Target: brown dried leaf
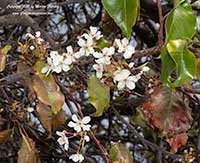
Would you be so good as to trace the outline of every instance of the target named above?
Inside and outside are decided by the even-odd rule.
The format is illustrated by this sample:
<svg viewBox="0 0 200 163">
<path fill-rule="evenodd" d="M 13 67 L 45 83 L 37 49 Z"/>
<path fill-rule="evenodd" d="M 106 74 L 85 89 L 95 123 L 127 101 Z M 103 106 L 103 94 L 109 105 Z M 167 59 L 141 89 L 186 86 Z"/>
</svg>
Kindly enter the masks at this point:
<svg viewBox="0 0 200 163">
<path fill-rule="evenodd" d="M 6 56 L 5 55 L 1 55 L 0 53 L 0 72 L 4 71 L 6 64 Z"/>
<path fill-rule="evenodd" d="M 22 135 L 23 141 L 22 139 L 22 144 L 20 150 L 18 152 L 18 161 L 16 162 L 21 163 L 41 163 L 40 159 L 39 158 L 38 154 L 35 147 L 35 142 L 30 138 L 24 135 Z"/>
<path fill-rule="evenodd" d="M 6 142 L 10 137 L 10 136 L 12 133 L 12 129 L 8 129 L 6 130 L 0 131 L 0 144 L 2 144 Z"/>
<path fill-rule="evenodd" d="M 60 110 L 60 112 L 52 117 L 52 125 L 53 131 L 55 131 L 59 129 L 65 122 L 67 118 L 66 119 L 66 115 L 64 111 L 62 110 Z"/>
<path fill-rule="evenodd" d="M 50 107 L 40 102 L 39 102 L 36 107 L 37 111 L 38 114 L 42 124 L 45 129 L 50 133 L 52 128 L 52 111 Z"/>
</svg>

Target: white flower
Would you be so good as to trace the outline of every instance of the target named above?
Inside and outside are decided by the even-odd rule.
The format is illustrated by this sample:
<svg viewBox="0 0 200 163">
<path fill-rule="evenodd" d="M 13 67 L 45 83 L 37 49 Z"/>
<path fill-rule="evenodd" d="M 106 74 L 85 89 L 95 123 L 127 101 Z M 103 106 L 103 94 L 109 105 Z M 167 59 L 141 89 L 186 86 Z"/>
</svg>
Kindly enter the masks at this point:
<svg viewBox="0 0 200 163">
<path fill-rule="evenodd" d="M 104 68 L 102 64 L 94 64 L 93 67 L 96 71 L 96 77 L 100 79 L 101 77 L 102 79 Z"/>
<path fill-rule="evenodd" d="M 143 72 L 146 72 L 150 70 L 150 68 L 146 66 L 145 65 L 142 69 Z"/>
<path fill-rule="evenodd" d="M 60 136 L 57 141 L 60 145 L 64 145 L 64 149 L 67 151 L 69 148 L 69 141 L 64 132 L 65 131 L 62 132 L 56 131 L 56 133 L 59 137 Z"/>
<path fill-rule="evenodd" d="M 135 86 L 135 82 L 136 82 L 139 80 L 135 77 L 137 76 L 130 76 L 130 74 L 131 74 L 129 70 L 125 69 L 121 70 L 117 70 L 115 73 L 114 71 L 114 77 L 113 79 L 115 83 L 118 82 L 117 87 L 120 90 L 124 89 L 126 87 L 130 89 L 131 90 L 133 90 L 134 89 L 136 85 Z"/>
<path fill-rule="evenodd" d="M 98 31 L 98 29 L 99 28 L 90 26 L 90 32 L 89 33 L 85 33 L 81 36 L 84 37 L 86 39 L 93 39 L 98 40 L 103 37 L 103 34 L 102 36 L 100 31 Z"/>
<path fill-rule="evenodd" d="M 68 158 L 75 162 L 82 162 L 84 159 L 83 155 L 81 154 L 73 154 Z"/>
<path fill-rule="evenodd" d="M 49 57 L 47 59 L 47 65 L 46 66 L 42 68 L 41 73 L 47 74 L 45 75 L 48 76 L 50 72 L 54 69 L 53 59 Z"/>
<path fill-rule="evenodd" d="M 82 39 L 84 38 L 79 38 L 78 42 L 77 42 L 80 47 L 81 47 L 78 53 L 79 56 L 88 56 L 93 53 L 94 53 L 93 44 L 93 40 L 90 38 L 89 38 L 86 40 Z"/>
<path fill-rule="evenodd" d="M 130 62 L 128 66 L 130 67 L 128 68 L 134 68 L 132 67 L 136 64 L 134 62 Z"/>
<path fill-rule="evenodd" d="M 70 121 L 68 124 L 69 127 L 74 128 L 74 130 L 78 132 L 83 131 L 89 131 L 91 127 L 91 125 L 87 124 L 90 122 L 91 118 L 88 116 L 87 116 L 80 120 L 74 113 L 72 116 L 72 120 L 74 121 Z"/>
<path fill-rule="evenodd" d="M 90 137 L 87 135 L 85 135 L 84 138 L 85 141 L 88 142 L 90 141 Z"/>
<path fill-rule="evenodd" d="M 115 42 L 118 47 L 118 51 L 119 53 L 123 53 L 124 52 L 123 56 L 124 56 L 125 59 L 130 59 L 131 58 L 133 53 L 135 52 L 135 48 L 133 46 L 129 45 L 129 43 L 128 39 L 124 38 L 122 40 L 118 39 L 115 39 Z"/>
<path fill-rule="evenodd" d="M 34 39 L 36 38 L 30 33 L 26 33 L 26 36 L 24 37 Z"/>
<path fill-rule="evenodd" d="M 33 113 L 34 109 L 33 107 L 29 107 L 28 106 L 27 111 L 31 113 L 32 111 Z"/>
<path fill-rule="evenodd" d="M 115 51 L 114 47 L 109 47 L 111 48 L 106 47 L 102 49 L 102 53 L 96 52 L 92 55 L 96 58 L 98 59 L 94 60 L 99 64 L 110 64 L 111 62 L 110 61 L 111 57 L 114 53 Z"/>
<path fill-rule="evenodd" d="M 34 50 L 35 48 L 35 47 L 31 45 L 30 48 L 30 50 Z"/>
<path fill-rule="evenodd" d="M 75 54 L 73 51 L 73 50 L 72 46 L 68 46 L 67 49 L 67 53 L 63 53 L 64 59 L 65 64 L 68 64 L 69 65 L 76 61 L 74 54 Z"/>
</svg>

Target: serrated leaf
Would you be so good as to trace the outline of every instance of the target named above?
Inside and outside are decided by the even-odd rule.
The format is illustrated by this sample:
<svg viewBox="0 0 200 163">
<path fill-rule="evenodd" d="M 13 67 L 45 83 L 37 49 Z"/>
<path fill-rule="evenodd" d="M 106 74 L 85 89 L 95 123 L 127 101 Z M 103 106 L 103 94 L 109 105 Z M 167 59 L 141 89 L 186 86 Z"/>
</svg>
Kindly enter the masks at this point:
<svg viewBox="0 0 200 163">
<path fill-rule="evenodd" d="M 0 145 L 4 143 L 9 139 L 11 134 L 12 134 L 12 129 L 8 129 L 6 130 L 0 131 Z"/>
<path fill-rule="evenodd" d="M 187 49 L 187 41 L 178 39 L 179 40 L 170 40 L 167 45 L 167 50 L 171 58 L 175 64 L 176 68 L 176 71 L 177 79 L 172 83 L 169 84 L 173 87 L 177 87 L 180 86 L 185 83 L 188 82 L 193 79 L 194 76 L 196 71 L 196 59 L 193 53 Z M 163 62 L 166 62 L 166 60 L 162 59 Z M 165 67 L 162 68 L 165 69 Z M 168 64 L 169 66 L 169 61 Z"/>
<path fill-rule="evenodd" d="M 191 6 L 187 3 L 184 3 L 174 8 L 167 17 L 165 25 L 166 33 L 166 38 L 165 42 L 167 43 L 169 40 L 182 39 L 191 39 L 194 35 L 196 31 L 196 16 L 193 14 Z"/>
<path fill-rule="evenodd" d="M 132 29 L 132 28 L 136 21 L 138 14 L 139 4 L 139 0 L 102 0 L 103 5 L 106 10 L 109 14 L 114 20 L 115 22 L 120 28 L 126 37 L 130 37 L 130 36 Z"/>
<path fill-rule="evenodd" d="M 121 143 L 113 143 L 111 146 L 110 151 L 109 149 L 110 156 L 110 160 L 114 162 L 112 163 L 134 163 L 133 157 L 128 149 Z"/>
<path fill-rule="evenodd" d="M 35 146 L 35 142 L 30 138 L 24 135 L 22 135 L 22 144 L 20 149 L 18 153 L 18 161 L 16 162 L 21 163 L 41 163 L 41 162 L 38 156 Z"/>
<path fill-rule="evenodd" d="M 146 120 L 150 127 L 151 127 L 163 137 L 170 137 L 171 139 L 172 140 L 179 136 L 180 134 L 184 134 L 190 127 L 190 125 L 192 121 L 191 113 L 191 109 L 185 99 L 185 101 L 184 101 L 181 93 L 175 90 L 170 90 L 169 88 L 165 87 L 155 87 L 149 99 L 146 100 L 143 104 L 142 110 Z M 171 147 L 176 146 L 178 146 L 172 143 L 171 142 Z M 177 143 L 178 139 L 173 143 Z M 182 143 L 179 144 L 184 144 L 181 140 Z"/>
<path fill-rule="evenodd" d="M 33 75 L 32 78 L 32 86 L 37 95 L 38 99 L 43 103 L 50 106 L 54 114 L 57 114 L 61 109 L 64 103 L 65 99 L 63 94 L 58 88 L 58 86 L 55 81 L 52 75 L 45 76 L 45 75 L 41 73 L 41 70 L 44 64 L 43 62 L 37 62 L 35 66 L 34 67 L 35 70 L 37 75 Z"/>
<path fill-rule="evenodd" d="M 107 110 L 109 106 L 110 96 L 110 88 L 106 85 L 102 83 L 101 82 L 95 75 L 91 75 L 88 82 L 88 86 L 89 102 L 96 108 L 96 112 L 92 115 L 97 117 L 102 115 L 104 111 L 106 111 Z"/>
</svg>

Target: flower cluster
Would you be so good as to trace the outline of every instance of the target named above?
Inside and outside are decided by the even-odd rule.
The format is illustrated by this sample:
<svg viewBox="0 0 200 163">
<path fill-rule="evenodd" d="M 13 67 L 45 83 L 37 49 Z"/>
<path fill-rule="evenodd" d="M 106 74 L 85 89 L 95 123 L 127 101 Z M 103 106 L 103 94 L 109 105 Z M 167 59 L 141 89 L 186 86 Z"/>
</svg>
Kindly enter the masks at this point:
<svg viewBox="0 0 200 163">
<path fill-rule="evenodd" d="M 71 120 L 68 124 L 69 127 L 74 129 L 76 132 L 77 133 L 72 133 L 65 130 L 61 132 L 59 131 L 56 132 L 56 134 L 60 137 L 57 140 L 58 143 L 62 146 L 63 146 L 66 151 L 69 149 L 69 139 L 77 136 L 81 136 L 80 142 L 82 146 L 84 146 L 84 142 L 89 142 L 90 140 L 89 136 L 87 134 L 88 131 L 90 131 L 91 126 L 92 125 L 88 124 L 91 120 L 92 119 L 88 116 L 84 117 L 81 119 L 77 117 L 78 116 L 74 114 L 73 116 L 72 114 L 72 122 Z M 80 154 L 80 150 L 79 148 L 76 154 L 73 154 L 68 158 L 75 162 L 81 162 L 85 159 L 84 158 L 82 154 Z M 66 136 L 68 133 L 69 137 Z"/>
<path fill-rule="evenodd" d="M 67 47 L 67 51 L 66 53 L 62 53 L 62 55 L 59 54 L 58 51 L 51 51 L 50 53 L 50 57 L 47 58 L 47 65 L 42 69 L 42 73 L 45 73 L 47 76 L 50 72 L 54 72 L 59 73 L 63 71 L 66 72 L 70 70 L 70 65 L 71 67 L 72 63 L 76 61 L 76 56 L 74 52 L 73 53 L 73 48 L 70 46 Z"/>
<path fill-rule="evenodd" d="M 72 64 L 78 59 L 84 56 L 86 57 L 91 56 L 93 57 L 95 62 L 92 67 L 96 72 L 96 77 L 100 79 L 113 78 L 113 83 L 116 84 L 118 89 L 121 90 L 125 88 L 132 90 L 136 87 L 136 83 L 141 77 L 142 73 L 150 69 L 145 66 L 145 70 L 140 69 L 140 73 L 134 73 L 135 75 L 132 74 L 133 71 L 139 68 L 135 67 L 133 62 L 128 64 L 129 58 L 130 60 L 135 52 L 135 48 L 130 44 L 128 38 L 119 39 L 115 39 L 113 43 L 109 44 L 103 37 L 100 31 L 95 27 L 90 27 L 90 30 L 86 33 L 81 34 L 83 35 L 78 36 L 78 40 L 77 43 L 79 47 L 75 53 L 71 45 L 67 47 L 66 53 L 60 54 L 56 51 L 51 51 L 47 60 L 47 65 L 42 69 L 42 73 L 44 73 L 47 75 L 51 72 L 59 73 L 63 71 L 66 72 L 72 68 Z M 106 80 L 101 80 L 104 81 Z"/>
</svg>

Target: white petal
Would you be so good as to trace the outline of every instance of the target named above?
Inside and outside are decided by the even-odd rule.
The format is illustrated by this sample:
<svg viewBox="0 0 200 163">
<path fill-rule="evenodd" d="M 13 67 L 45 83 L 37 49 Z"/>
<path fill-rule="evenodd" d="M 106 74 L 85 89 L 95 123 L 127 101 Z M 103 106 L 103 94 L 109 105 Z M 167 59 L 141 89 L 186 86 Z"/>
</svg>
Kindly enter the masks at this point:
<svg viewBox="0 0 200 163">
<path fill-rule="evenodd" d="M 62 67 L 61 66 L 57 66 L 53 68 L 53 72 L 60 73 L 62 71 Z"/>
<path fill-rule="evenodd" d="M 91 125 L 83 125 L 82 127 L 83 131 L 90 131 Z"/>
<path fill-rule="evenodd" d="M 146 66 L 141 69 L 143 70 L 141 71 L 146 72 L 150 70 L 150 68 Z"/>
<path fill-rule="evenodd" d="M 127 38 L 123 38 L 121 41 L 124 46 L 127 46 L 129 42 Z"/>
<path fill-rule="evenodd" d="M 92 46 L 93 44 L 93 40 L 90 38 L 87 39 L 87 44 L 88 46 Z"/>
<path fill-rule="evenodd" d="M 87 135 L 85 135 L 84 138 L 85 141 L 88 142 L 90 141 L 90 137 Z"/>
<path fill-rule="evenodd" d="M 82 36 L 83 37 L 86 39 L 88 39 L 90 37 L 87 33 L 83 33 Z"/>
<path fill-rule="evenodd" d="M 61 137 L 56 141 L 61 145 L 64 145 L 65 143 L 64 139 Z"/>
<path fill-rule="evenodd" d="M 41 73 L 45 73 L 44 74 L 48 72 L 49 70 L 49 66 L 46 66 L 42 68 Z"/>
<path fill-rule="evenodd" d="M 126 83 L 123 81 L 119 81 L 121 82 L 118 82 L 117 88 L 120 90 L 124 89 Z"/>
<path fill-rule="evenodd" d="M 137 82 L 138 80 L 136 76 L 129 76 L 127 79 L 128 81 Z"/>
<path fill-rule="evenodd" d="M 88 116 L 87 116 L 83 118 L 82 121 L 85 125 L 86 124 L 90 122 L 91 120 L 92 119 Z"/>
<path fill-rule="evenodd" d="M 134 68 L 132 67 L 136 64 L 134 62 L 130 62 L 129 65 L 130 68 Z"/>
<path fill-rule="evenodd" d="M 64 64 L 62 67 L 62 70 L 65 72 L 69 71 L 70 69 L 69 65 Z"/>
<path fill-rule="evenodd" d="M 79 39 L 77 43 L 80 47 L 83 47 L 86 43 L 84 39 L 80 38 Z"/>
<path fill-rule="evenodd" d="M 97 27 L 94 27 L 90 26 L 90 33 L 93 35 L 95 35 L 98 30 Z"/>
<path fill-rule="evenodd" d="M 76 131 L 79 132 L 81 131 L 81 127 L 78 125 L 74 127 L 75 132 Z"/>
<path fill-rule="evenodd" d="M 128 81 L 127 80 L 126 85 L 130 90 L 133 90 L 135 87 L 136 86 L 134 82 L 132 81 Z"/>
<path fill-rule="evenodd" d="M 63 136 L 64 133 L 59 131 L 56 131 L 56 135 L 61 136 Z"/>
<path fill-rule="evenodd" d="M 120 81 L 124 80 L 131 74 L 129 70 L 125 69 L 122 70 L 115 74 L 114 79 L 114 81 Z"/>
<path fill-rule="evenodd" d="M 79 154 L 79 162 L 82 162 L 84 159 L 83 155 Z"/>
<path fill-rule="evenodd" d="M 114 43 L 119 47 L 123 46 L 121 44 L 121 43 L 120 39 L 115 39 Z"/>
<path fill-rule="evenodd" d="M 67 152 L 69 148 L 69 143 L 65 143 L 64 148 Z"/>
<path fill-rule="evenodd" d="M 78 154 L 73 154 L 68 158 L 71 159 L 75 162 L 78 162 L 79 161 L 79 157 Z"/>
<path fill-rule="evenodd" d="M 125 51 L 125 53 L 123 55 L 125 59 L 130 59 L 131 58 L 133 53 L 130 51 Z"/>
<path fill-rule="evenodd" d="M 69 54 L 73 54 L 73 50 L 72 46 L 67 46 L 66 50 L 67 48 L 67 53 Z"/>
<path fill-rule="evenodd" d="M 71 121 L 68 123 L 69 128 L 70 127 L 73 128 L 77 126 L 77 123 L 75 123 Z"/>
<path fill-rule="evenodd" d="M 97 71 L 96 73 L 96 77 L 99 79 L 101 79 L 103 75 L 102 71 Z"/>
<path fill-rule="evenodd" d="M 71 56 L 67 56 L 64 60 L 64 62 L 63 60 L 64 64 L 68 65 L 72 64 L 72 57 Z"/>
<path fill-rule="evenodd" d="M 36 34 L 36 37 L 40 37 L 41 36 L 41 32 L 39 31 L 38 31 L 34 34 Z"/>
<path fill-rule="evenodd" d="M 95 58 L 99 58 L 103 57 L 103 54 L 98 52 L 94 52 L 93 55 Z"/>
<path fill-rule="evenodd" d="M 79 120 L 77 116 L 78 115 L 73 114 L 72 116 L 72 120 L 75 122 L 79 122 Z"/>
</svg>

